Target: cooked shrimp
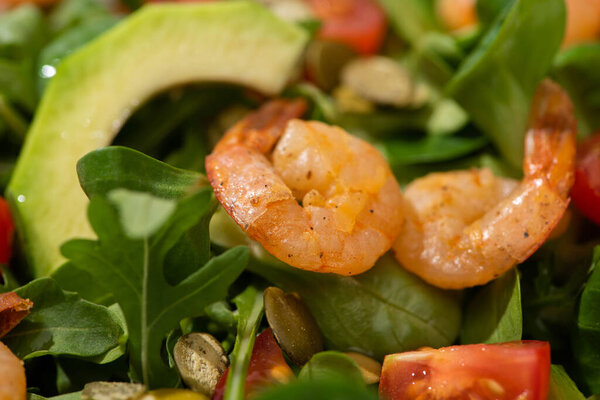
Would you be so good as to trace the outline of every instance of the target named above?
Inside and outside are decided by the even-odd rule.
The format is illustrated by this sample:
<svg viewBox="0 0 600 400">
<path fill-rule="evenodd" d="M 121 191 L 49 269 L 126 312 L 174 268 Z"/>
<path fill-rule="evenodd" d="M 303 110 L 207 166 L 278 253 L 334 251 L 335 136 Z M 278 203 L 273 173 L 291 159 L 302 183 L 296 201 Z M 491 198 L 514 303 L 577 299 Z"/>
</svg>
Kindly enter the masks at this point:
<svg viewBox="0 0 600 400">
<path fill-rule="evenodd" d="M 240 227 L 253 239 L 258 241 L 273 255 L 288 264 L 302 269 L 350 275 L 360 273 L 372 267 L 377 259 L 390 248 L 402 225 L 401 191 L 385 160 L 374 147 L 336 127 L 317 122 L 307 122 L 292 118 L 301 116 L 305 107 L 303 102 L 278 100 L 269 103 L 234 126 L 221 140 L 206 161 L 207 175 L 219 201 Z"/>
<path fill-rule="evenodd" d="M 25 372 L 22 361 L 14 355 L 8 347 L 1 342 L 0 343 L 0 400 L 26 400 L 26 379 Z"/>
<path fill-rule="evenodd" d="M 567 95 L 554 83 L 545 80 L 540 86 L 534 100 L 530 125 L 525 141 L 524 179 L 520 182 L 495 177 L 487 169 L 432 174 L 412 182 L 407 188 L 405 194 L 406 223 L 393 247 L 396 257 L 404 267 L 436 286 L 457 289 L 486 283 L 528 258 L 546 239 L 560 220 L 569 202 L 568 194 L 573 182 L 576 126 L 572 106 Z"/>
</svg>

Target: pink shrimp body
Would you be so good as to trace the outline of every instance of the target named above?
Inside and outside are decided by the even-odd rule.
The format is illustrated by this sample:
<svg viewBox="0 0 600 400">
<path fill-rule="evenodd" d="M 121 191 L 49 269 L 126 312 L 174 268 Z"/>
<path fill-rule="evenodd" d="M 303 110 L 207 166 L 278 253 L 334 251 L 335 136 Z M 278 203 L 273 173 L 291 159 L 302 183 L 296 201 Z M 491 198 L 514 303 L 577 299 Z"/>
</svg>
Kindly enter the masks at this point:
<svg viewBox="0 0 600 400">
<path fill-rule="evenodd" d="M 576 128 L 572 105 L 567 95 L 555 84 L 545 80 L 540 86 L 533 102 L 530 127 L 526 135 L 524 167 L 524 179 L 519 183 L 494 176 L 487 170 L 458 171 L 431 174 L 413 182 L 406 188 L 406 223 L 393 248 L 397 259 L 406 268 L 436 286 L 457 289 L 486 283 L 528 258 L 547 238 L 560 220 L 569 203 L 568 193 L 573 183 Z"/>
<path fill-rule="evenodd" d="M 269 103 L 237 124 L 226 134 L 206 161 L 206 172 L 217 197 L 225 209 L 251 238 L 258 241 L 273 255 L 288 264 L 302 269 L 350 275 L 360 273 L 372 267 L 378 258 L 390 248 L 402 225 L 402 193 L 386 162 L 376 149 L 367 143 L 346 133 L 342 129 L 318 122 L 307 122 L 291 118 L 303 114 L 302 103 L 279 100 Z"/>
</svg>

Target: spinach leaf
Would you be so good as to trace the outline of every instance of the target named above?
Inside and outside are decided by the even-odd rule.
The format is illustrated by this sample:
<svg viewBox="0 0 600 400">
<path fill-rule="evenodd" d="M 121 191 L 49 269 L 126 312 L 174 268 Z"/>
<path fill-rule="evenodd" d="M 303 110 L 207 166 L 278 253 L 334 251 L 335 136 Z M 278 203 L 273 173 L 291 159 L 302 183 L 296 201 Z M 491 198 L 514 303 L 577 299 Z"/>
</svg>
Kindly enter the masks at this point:
<svg viewBox="0 0 600 400">
<path fill-rule="evenodd" d="M 293 268 L 271 257 L 258 244 L 252 243 L 254 257 L 249 264 L 249 270 L 272 282 L 287 292 L 298 292 L 313 314 L 330 348 L 346 351 L 355 350 L 381 359 L 387 354 L 411 350 L 423 346 L 440 347 L 450 345 L 458 334 L 461 317 L 459 293 L 446 291 L 430 286 L 405 270 L 389 254 L 381 258 L 372 269 L 360 275 L 349 277 L 332 274 L 321 274 Z M 211 237 L 218 240 L 217 235 L 212 235 L 213 229 L 222 229 L 221 238 L 229 228 L 221 226 L 217 228 L 218 222 L 211 226 Z"/>
<path fill-rule="evenodd" d="M 502 276 L 478 291 L 468 304 L 464 316 L 464 321 L 461 336 L 461 343 L 465 344 L 478 343 L 494 343 L 520 340 L 522 335 L 522 323 L 521 300 L 520 282 L 517 270 L 513 269 L 507 272 Z"/>
<path fill-rule="evenodd" d="M 585 400 L 584 395 L 579 390 L 575 384 L 568 375 L 562 366 L 558 365 L 552 365 L 551 370 L 550 383 L 549 387 L 548 400 Z"/>
<path fill-rule="evenodd" d="M 144 215 L 140 213 L 140 194 L 123 189 L 116 197 L 113 190 L 106 196 L 92 196 L 89 207 L 89 220 L 99 240 L 71 240 L 62 247 L 63 254 L 79 268 L 88 272 L 98 284 L 111 293 L 122 309 L 129 329 L 129 354 L 133 376 L 151 387 L 162 387 L 175 385 L 178 375 L 164 363 L 161 356 L 163 341 L 169 332 L 178 326 L 180 320 L 200 315 L 206 306 L 225 297 L 228 287 L 244 269 L 248 255 L 247 248 L 236 248 L 210 260 L 206 265 L 195 265 L 192 273 L 176 285 L 170 285 L 165 278 L 166 256 L 171 249 L 188 231 L 213 210 L 214 201 L 210 189 L 203 188 L 179 201 L 162 199 L 158 201 L 145 199 Z M 150 216 L 155 212 L 161 215 L 158 219 L 166 221 L 159 225 L 142 221 L 147 220 L 157 222 L 157 217 Z"/>
<path fill-rule="evenodd" d="M 334 380 L 347 380 L 357 386 L 364 386 L 364 382 L 361 371 L 354 360 L 348 356 L 340 352 L 334 351 L 324 351 L 314 355 L 309 361 L 301 370 L 298 376 L 300 380 L 305 380 L 312 381 L 319 380 L 323 381 Z"/>
<path fill-rule="evenodd" d="M 331 400 L 335 399 L 354 400 L 378 400 L 376 392 L 363 388 L 359 387 L 353 382 L 345 379 L 343 380 L 334 380 L 324 381 L 326 380 L 306 381 L 302 380 L 289 384 L 278 386 L 272 389 L 268 389 L 258 394 L 254 399 L 257 400 L 279 400 L 283 399 L 290 400 Z"/>
<path fill-rule="evenodd" d="M 233 300 L 237 307 L 237 333 L 226 383 L 224 400 L 243 400 L 245 397 L 245 387 L 246 377 L 258 328 L 262 319 L 264 308 L 262 291 L 257 290 L 254 286 L 248 286 L 240 295 L 236 296 Z"/>
<path fill-rule="evenodd" d="M 110 191 L 117 188 L 122 188 L 150 193 L 156 196 L 168 199 L 179 199 L 192 191 L 196 187 L 209 184 L 200 173 L 176 168 L 129 148 L 116 146 L 110 146 L 93 151 L 87 154 L 78 161 L 77 170 L 80 182 L 89 198 L 96 195 L 105 195 Z"/>
<path fill-rule="evenodd" d="M 600 246 L 596 246 L 594 250 L 594 257 L 592 266 L 593 270 L 591 275 L 584 288 L 579 305 L 575 338 L 573 340 L 576 359 L 579 367 L 582 380 L 588 390 L 593 393 L 600 393 L 600 350 L 600 308 Z"/>
<path fill-rule="evenodd" d="M 550 68 L 554 57 L 560 46 L 564 32 L 565 20 L 565 6 L 563 0 L 516 0 L 506 12 L 504 18 L 499 18 L 477 47 L 461 65 L 458 71 L 446 88 L 448 93 L 469 113 L 475 123 L 493 141 L 505 158 L 515 166 L 520 166 L 523 156 L 524 138 L 529 114 L 530 104 L 538 84 Z"/>
<path fill-rule="evenodd" d="M 64 292 L 52 278 L 39 278 L 14 291 L 21 297 L 28 298 L 34 302 L 34 306 L 29 316 L 7 335 L 2 339 L 19 358 L 27 359 L 48 354 L 55 355 L 68 355 L 74 357 L 90 359 L 94 357 L 102 358 L 104 354 L 114 349 L 117 357 L 123 354 L 118 341 L 124 334 L 124 329 L 117 315 L 106 307 L 94 304 L 80 298 L 77 294 L 70 292 Z"/>
<path fill-rule="evenodd" d="M 600 128 L 600 73 L 600 43 L 590 43 L 572 47 L 562 52 L 556 57 L 553 74 L 561 85 L 563 85 L 568 92 L 575 106 L 578 119 L 578 128 L 579 132 L 585 135 L 589 134 Z"/>
</svg>

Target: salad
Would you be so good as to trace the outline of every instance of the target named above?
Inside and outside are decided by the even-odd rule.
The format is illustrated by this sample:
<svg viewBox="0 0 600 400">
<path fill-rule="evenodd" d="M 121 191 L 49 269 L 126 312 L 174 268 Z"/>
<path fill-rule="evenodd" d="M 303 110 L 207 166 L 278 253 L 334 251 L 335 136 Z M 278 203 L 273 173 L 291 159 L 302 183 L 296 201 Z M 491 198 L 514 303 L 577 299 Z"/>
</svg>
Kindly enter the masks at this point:
<svg viewBox="0 0 600 400">
<path fill-rule="evenodd" d="M 596 398 L 600 389 L 600 0 L 258 0 L 254 1 L 0 0 L 0 189 L 0 399 L 165 399 L 479 399 L 552 400 Z"/>
</svg>

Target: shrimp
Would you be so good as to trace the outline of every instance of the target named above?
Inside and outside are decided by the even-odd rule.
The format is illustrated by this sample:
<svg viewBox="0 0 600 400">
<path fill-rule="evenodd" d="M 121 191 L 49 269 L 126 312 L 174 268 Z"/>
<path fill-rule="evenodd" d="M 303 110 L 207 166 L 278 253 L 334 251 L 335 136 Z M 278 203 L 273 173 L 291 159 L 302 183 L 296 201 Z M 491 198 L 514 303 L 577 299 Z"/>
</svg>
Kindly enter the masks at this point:
<svg viewBox="0 0 600 400">
<path fill-rule="evenodd" d="M 402 193 L 386 161 L 374 147 L 336 127 L 315 121 L 307 122 L 295 118 L 303 114 L 306 105 L 300 101 L 275 100 L 267 104 L 238 123 L 226 133 L 206 160 L 206 172 L 217 198 L 229 214 L 242 229 L 274 256 L 292 266 L 307 270 L 350 275 L 360 273 L 372 267 L 378 258 L 390 248 L 402 225 Z"/>
<path fill-rule="evenodd" d="M 543 81 L 534 98 L 529 128 L 525 139 L 524 178 L 521 182 L 495 177 L 488 169 L 430 174 L 411 183 L 405 190 L 405 225 L 393 246 L 396 257 L 403 266 L 430 283 L 440 287 L 455 289 L 484 284 L 528 258 L 546 239 L 560 220 L 569 203 L 568 195 L 574 179 L 574 168 L 576 125 L 571 102 L 559 86 L 549 81 Z"/>
<path fill-rule="evenodd" d="M 26 376 L 22 361 L 14 355 L 8 347 L 1 342 L 0 343 L 0 400 L 26 400 Z"/>
</svg>

